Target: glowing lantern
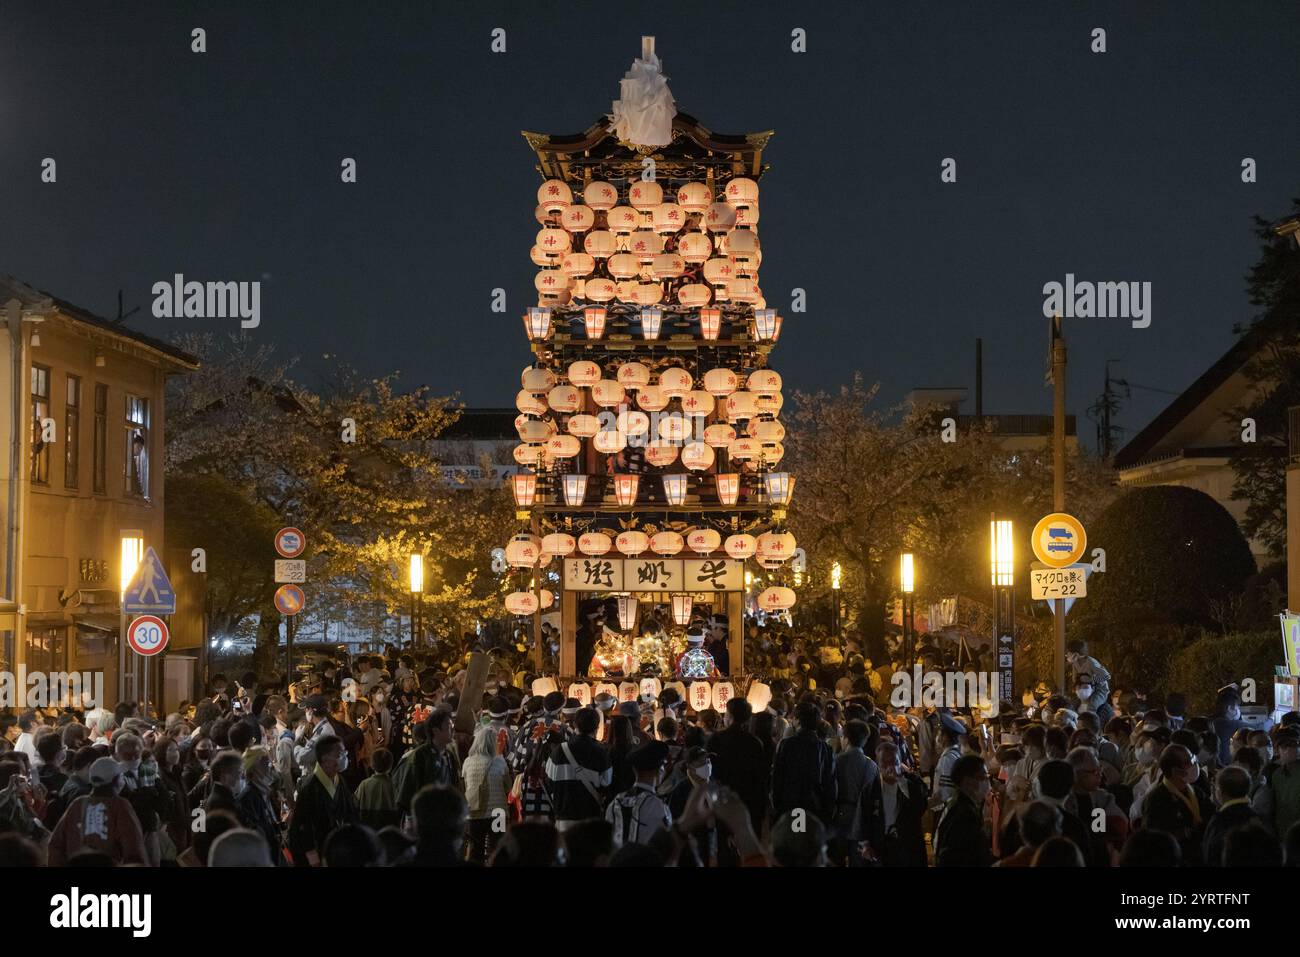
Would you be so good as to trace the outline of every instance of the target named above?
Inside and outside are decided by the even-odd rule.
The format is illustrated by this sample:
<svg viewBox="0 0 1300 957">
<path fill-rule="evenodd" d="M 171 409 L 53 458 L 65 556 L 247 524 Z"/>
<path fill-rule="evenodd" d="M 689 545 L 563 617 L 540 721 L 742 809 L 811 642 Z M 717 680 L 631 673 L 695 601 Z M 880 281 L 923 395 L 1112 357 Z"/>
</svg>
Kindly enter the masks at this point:
<svg viewBox="0 0 1300 957">
<path fill-rule="evenodd" d="M 770 419 L 752 419 L 749 424 L 748 431 L 749 436 L 765 444 L 781 442 L 785 436 L 785 428 L 781 423 Z"/>
<path fill-rule="evenodd" d="M 754 713 L 760 713 L 766 710 L 772 699 L 771 687 L 763 682 L 753 681 L 749 687 L 746 699 L 750 705 Z"/>
<path fill-rule="evenodd" d="M 581 205 L 571 205 L 561 216 L 561 221 L 564 229 L 572 233 L 586 232 L 593 227 L 595 219 L 595 213 L 591 208 Z"/>
<path fill-rule="evenodd" d="M 589 275 L 595 267 L 595 263 L 593 257 L 586 253 L 570 252 L 563 257 L 560 268 L 565 275 L 574 279 L 585 277 Z"/>
<path fill-rule="evenodd" d="M 736 438 L 735 430 L 731 426 L 724 423 L 716 423 L 706 427 L 704 431 L 704 441 L 709 445 L 715 448 L 727 448 Z"/>
<path fill-rule="evenodd" d="M 581 443 L 578 437 L 570 434 L 553 436 L 546 441 L 545 446 L 546 454 L 553 459 L 561 460 L 576 457 L 581 450 Z"/>
<path fill-rule="evenodd" d="M 537 475 L 530 473 L 522 473 L 512 476 L 512 489 L 516 506 L 521 509 L 530 509 L 533 505 L 535 499 L 537 482 Z"/>
<path fill-rule="evenodd" d="M 630 556 L 636 556 L 647 550 L 649 543 L 649 538 L 645 533 L 634 530 L 620 532 L 616 539 L 616 547 L 620 553 Z"/>
<path fill-rule="evenodd" d="M 731 230 L 735 225 L 736 209 L 728 203 L 722 202 L 714 202 L 709 205 L 703 216 L 703 222 L 708 231 L 712 233 L 725 233 Z"/>
<path fill-rule="evenodd" d="M 551 389 L 547 395 L 547 403 L 552 410 L 563 413 L 571 413 L 577 411 L 581 403 L 581 393 L 577 387 L 570 385 L 559 385 Z"/>
<path fill-rule="evenodd" d="M 709 554 L 717 550 L 721 543 L 721 536 L 719 532 L 711 528 L 695 528 L 690 531 L 686 538 L 687 547 L 698 554 Z"/>
<path fill-rule="evenodd" d="M 652 228 L 656 232 L 662 234 L 671 234 L 680 231 L 685 224 L 687 216 L 680 206 L 674 203 L 662 203 L 653 209 L 651 213 Z"/>
<path fill-rule="evenodd" d="M 707 392 L 716 397 L 725 397 L 736 391 L 738 387 L 738 377 L 735 372 L 727 368 L 716 368 L 706 372 L 703 378 L 703 386 Z"/>
<path fill-rule="evenodd" d="M 646 412 L 654 412 L 659 411 L 666 407 L 670 400 L 659 385 L 648 385 L 640 388 L 637 394 L 637 405 Z"/>
<path fill-rule="evenodd" d="M 713 195 L 709 186 L 703 183 L 694 182 L 685 184 L 677 192 L 677 202 L 682 208 L 691 213 L 700 213 L 707 209 L 709 205 L 713 200 Z"/>
<path fill-rule="evenodd" d="M 773 393 L 775 394 L 760 395 L 756 397 L 755 404 L 755 409 L 757 413 L 765 414 L 776 415 L 783 406 L 784 400 L 781 393 Z"/>
<path fill-rule="evenodd" d="M 562 481 L 565 503 L 571 507 L 581 506 L 585 498 L 588 481 L 588 476 L 583 474 L 565 474 Z"/>
<path fill-rule="evenodd" d="M 772 465 L 779 463 L 784 456 L 785 449 L 782 443 L 778 442 L 763 445 L 762 450 L 762 457 L 767 464 Z"/>
<path fill-rule="evenodd" d="M 607 214 L 607 222 L 611 230 L 620 235 L 628 235 L 641 226 L 643 220 L 641 214 L 630 206 L 617 206 L 610 209 Z"/>
<path fill-rule="evenodd" d="M 625 388 L 638 389 L 649 384 L 650 378 L 650 370 L 644 364 L 636 362 L 629 362 L 620 366 L 617 371 L 617 382 Z"/>
<path fill-rule="evenodd" d="M 609 552 L 612 547 L 612 541 L 608 535 L 600 532 L 587 532 L 578 537 L 578 548 L 584 555 L 595 556 L 600 556 Z"/>
<path fill-rule="evenodd" d="M 740 487 L 740 476 L 736 473 L 720 473 L 715 476 L 715 486 L 720 503 L 727 506 L 734 506 L 738 499 Z"/>
<path fill-rule="evenodd" d="M 548 256 L 540 247 L 533 245 L 530 250 L 530 259 L 534 265 L 541 267 L 550 266 L 553 262 L 553 257 Z"/>
<path fill-rule="evenodd" d="M 705 262 L 713 253 L 713 244 L 708 235 L 702 232 L 690 232 L 683 235 L 678 242 L 678 254 L 688 263 L 696 264 Z"/>
<path fill-rule="evenodd" d="M 572 192 L 570 188 L 562 179 L 547 179 L 539 188 L 537 194 L 538 203 L 549 213 L 553 213 L 563 210 L 572 203 Z"/>
<path fill-rule="evenodd" d="M 649 418 L 644 412 L 624 409 L 618 413 L 616 420 L 616 427 L 627 436 L 638 436 L 648 433 L 650 422 Z"/>
<path fill-rule="evenodd" d="M 743 303 L 754 303 L 760 295 L 758 285 L 752 280 L 747 278 L 733 278 L 727 282 L 726 288 L 728 298 Z"/>
<path fill-rule="evenodd" d="M 657 439 L 645 446 L 644 453 L 646 462 L 653 467 L 664 467 L 671 464 L 677 460 L 679 453 L 679 449 L 676 443 Z"/>
<path fill-rule="evenodd" d="M 511 567 L 522 568 L 531 568 L 538 564 L 541 554 L 540 540 L 534 536 L 526 533 L 515 536 L 506 546 L 506 560 Z"/>
<path fill-rule="evenodd" d="M 517 591 L 506 596 L 505 603 L 506 610 L 513 615 L 523 616 L 535 614 L 539 608 L 539 601 L 538 596 L 530 592 Z"/>
<path fill-rule="evenodd" d="M 653 307 L 641 309 L 641 324 L 643 339 L 652 340 L 658 337 L 661 326 L 663 313 L 661 309 Z"/>
<path fill-rule="evenodd" d="M 755 397 L 753 393 L 743 390 L 738 390 L 726 398 L 726 414 L 729 422 L 734 422 L 738 420 L 746 420 L 752 418 L 755 413 Z"/>
<path fill-rule="evenodd" d="M 602 278 L 588 279 L 584 286 L 584 298 L 597 302 L 607 302 L 615 297 L 617 290 L 614 281 Z"/>
<path fill-rule="evenodd" d="M 570 434 L 581 439 L 590 438 L 597 434 L 600 428 L 599 420 L 596 416 L 585 414 L 570 416 L 567 424 L 567 428 Z"/>
<path fill-rule="evenodd" d="M 574 386 L 587 387 L 592 385 L 601 379 L 601 368 L 597 363 L 587 360 L 579 360 L 570 364 L 567 371 L 568 379 Z"/>
<path fill-rule="evenodd" d="M 769 498 L 774 505 L 784 506 L 788 505 L 791 499 L 795 484 L 795 477 L 788 472 L 772 472 L 765 475 L 764 478 Z"/>
<path fill-rule="evenodd" d="M 539 366 L 528 366 L 521 371 L 521 386 L 528 391 L 536 393 L 544 393 L 555 385 L 555 376 L 550 370 Z"/>
<path fill-rule="evenodd" d="M 664 240 L 662 236 L 649 230 L 639 229 L 629 237 L 627 245 L 628 251 L 635 256 L 642 265 L 648 266 L 652 264 L 655 257 L 663 252 Z"/>
<path fill-rule="evenodd" d="M 530 307 L 523 320 L 527 336 L 532 341 L 542 341 L 550 336 L 552 328 L 550 308 L 541 307 Z M 558 276 L 559 274 L 549 270 L 544 270 L 539 276 L 551 274 Z"/>
<path fill-rule="evenodd" d="M 527 390 L 521 390 L 516 397 L 516 406 L 520 412 L 528 415 L 541 416 L 545 414 L 547 410 L 546 400 L 541 396 Z"/>
<path fill-rule="evenodd" d="M 607 210 L 613 207 L 618 201 L 618 191 L 611 183 L 600 181 L 592 181 L 586 185 L 583 191 L 583 198 L 585 203 L 592 208 L 598 210 Z"/>
<path fill-rule="evenodd" d="M 674 622 L 681 627 L 690 623 L 693 600 L 690 594 L 681 593 L 672 595 L 672 611 Z"/>
<path fill-rule="evenodd" d="M 727 252 L 732 261 L 739 265 L 751 265 L 755 263 L 759 249 L 759 240 L 757 234 L 750 230 L 744 229 L 735 229 L 727 235 Z"/>
<path fill-rule="evenodd" d="M 638 684 L 628 681 L 624 681 L 619 685 L 618 692 L 618 696 L 620 703 L 625 702 L 636 702 L 639 694 L 639 688 Z"/>
<path fill-rule="evenodd" d="M 637 622 L 638 599 L 631 595 L 620 595 L 617 599 L 617 611 L 619 624 L 623 631 L 631 631 L 635 626 Z"/>
<path fill-rule="evenodd" d="M 781 586 L 772 586 L 761 592 L 757 597 L 756 602 L 760 609 L 767 611 L 779 611 L 787 609 L 793 606 L 796 600 L 795 592 L 789 588 Z"/>
<path fill-rule="evenodd" d="M 737 438 L 728 447 L 728 454 L 733 460 L 744 461 L 756 458 L 761 454 L 762 450 L 761 444 L 755 440 L 747 438 Z"/>
<path fill-rule="evenodd" d="M 753 206 L 758 202 L 758 184 L 753 179 L 738 177 L 733 179 L 728 183 L 725 193 L 727 202 L 736 207 Z"/>
<path fill-rule="evenodd" d="M 693 681 L 689 688 L 688 699 L 692 710 L 696 712 L 702 712 L 712 707 L 712 689 L 710 683 L 704 680 Z"/>
<path fill-rule="evenodd" d="M 530 444 L 522 444 L 515 447 L 513 451 L 513 457 L 518 464 L 525 465 L 535 465 L 539 463 L 543 455 L 544 451 L 542 445 Z"/>
<path fill-rule="evenodd" d="M 645 701 L 652 701 L 659 695 L 661 688 L 661 683 L 659 679 L 654 677 L 642 678 L 639 684 L 639 690 L 641 698 Z"/>
<path fill-rule="evenodd" d="M 695 471 L 705 471 L 713 465 L 715 458 L 714 449 L 704 442 L 689 442 L 681 449 L 681 461 L 686 468 Z"/>
<path fill-rule="evenodd" d="M 693 383 L 692 377 L 685 369 L 678 367 L 673 367 L 663 371 L 660 376 L 658 384 L 668 398 L 679 398 L 691 390 Z"/>
<path fill-rule="evenodd" d="M 655 277 L 662 280 L 675 278 L 681 275 L 685 270 L 685 261 L 681 256 L 674 253 L 665 253 L 654 257 L 652 268 Z M 708 292 L 707 286 L 703 291 Z"/>
<path fill-rule="evenodd" d="M 607 455 L 614 455 L 627 446 L 627 438 L 626 434 L 616 429 L 610 428 L 600 430 L 593 439 L 593 445 L 598 452 Z"/>
<path fill-rule="evenodd" d="M 619 690 L 617 685 L 609 682 L 597 683 L 594 689 L 594 694 L 596 698 L 605 693 L 613 698 L 617 699 Z"/>
<path fill-rule="evenodd" d="M 547 226 L 537 232 L 535 239 L 535 246 L 550 265 L 559 261 L 563 255 L 567 254 L 572 249 L 572 237 L 564 230 Z"/>
<path fill-rule="evenodd" d="M 720 713 L 725 712 L 727 703 L 734 695 L 734 686 L 729 682 L 721 681 L 714 684 L 712 690 L 712 704 L 714 709 Z"/>
<path fill-rule="evenodd" d="M 590 685 L 584 682 L 574 682 L 569 685 L 566 692 L 567 698 L 571 698 L 579 702 L 581 706 L 586 707 L 590 705 L 592 700 L 592 690 Z"/>
<path fill-rule="evenodd" d="M 617 246 L 615 234 L 605 230 L 592 230 L 584 240 L 583 247 L 586 253 L 597 259 L 602 259 L 610 257 L 616 252 Z"/>
<path fill-rule="evenodd" d="M 778 315 L 777 310 L 764 308 L 754 310 L 754 338 L 760 342 L 776 342 L 779 338 L 782 322 L 782 317 Z"/>
<path fill-rule="evenodd" d="M 516 419 L 515 423 L 520 439 L 529 443 L 539 443 L 545 441 L 550 435 L 547 422 L 536 419 L 531 419 L 522 415 Z"/>
<path fill-rule="evenodd" d="M 703 271 L 704 277 L 714 288 L 720 299 L 726 298 L 723 294 L 729 281 L 734 278 L 735 274 L 734 264 L 728 259 L 722 258 L 711 258 L 705 262 Z"/>
<path fill-rule="evenodd" d="M 708 391 L 694 389 L 681 396 L 681 407 L 683 412 L 689 416 L 698 417 L 712 415 L 716 410 L 717 402 L 714 396 Z"/>
<path fill-rule="evenodd" d="M 609 258 L 608 264 L 609 272 L 616 280 L 629 280 L 639 275 L 641 267 L 637 257 L 629 253 L 617 253 Z"/>
<path fill-rule="evenodd" d="M 774 394 L 781 391 L 783 382 L 779 373 L 770 369 L 759 369 L 750 374 L 746 382 L 746 390 L 758 394 Z"/>
<path fill-rule="evenodd" d="M 670 506 L 681 506 L 685 500 L 688 491 L 689 479 L 688 474 L 666 474 L 661 477 L 666 501 Z"/>
<path fill-rule="evenodd" d="M 684 539 L 679 533 L 666 530 L 656 533 L 650 540 L 650 549 L 658 555 L 672 556 L 678 554 L 684 548 Z"/>
<path fill-rule="evenodd" d="M 661 415 L 659 419 L 659 437 L 665 440 L 676 442 L 682 440 L 688 432 L 688 425 L 687 420 L 683 415 L 675 414 Z"/>
<path fill-rule="evenodd" d="M 531 689 L 532 694 L 537 696 L 544 697 L 548 694 L 558 690 L 555 679 L 550 677 L 543 677 L 532 680 Z"/>
<path fill-rule="evenodd" d="M 651 181 L 637 181 L 629 188 L 629 200 L 634 207 L 639 210 L 650 210 L 663 203 L 663 189 L 658 183 Z"/>
<path fill-rule="evenodd" d="M 636 500 L 640 476 L 636 474 L 616 474 L 612 476 L 615 499 L 620 506 L 627 507 L 634 505 Z"/>
<path fill-rule="evenodd" d="M 623 387 L 616 380 L 606 379 L 601 379 L 592 384 L 591 389 L 592 398 L 596 405 L 606 408 L 617 406 L 624 401 L 625 395 Z"/>
<path fill-rule="evenodd" d="M 771 560 L 778 563 L 789 559 L 793 554 L 797 544 L 794 536 L 788 532 L 781 533 L 769 531 L 758 536 L 756 552 L 760 559 Z"/>
<path fill-rule="evenodd" d="M 543 555 L 550 557 L 566 557 L 574 552 L 576 548 L 576 541 L 573 536 L 565 533 L 551 533 L 542 538 L 541 548 Z"/>
<path fill-rule="evenodd" d="M 738 208 L 736 216 L 736 226 L 752 228 L 757 225 L 760 219 L 760 209 L 758 205 Z"/>
<path fill-rule="evenodd" d="M 745 534 L 729 535 L 724 544 L 724 549 L 731 558 L 743 560 L 755 555 L 757 547 L 755 536 Z"/>
</svg>

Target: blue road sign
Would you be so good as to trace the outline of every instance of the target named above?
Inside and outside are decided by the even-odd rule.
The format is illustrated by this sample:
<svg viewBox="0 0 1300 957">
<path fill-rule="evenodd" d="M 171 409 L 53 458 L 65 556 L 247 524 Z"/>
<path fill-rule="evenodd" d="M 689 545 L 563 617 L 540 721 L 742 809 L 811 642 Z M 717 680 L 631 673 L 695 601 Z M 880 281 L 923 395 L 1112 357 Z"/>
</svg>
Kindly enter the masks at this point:
<svg viewBox="0 0 1300 957">
<path fill-rule="evenodd" d="M 138 615 L 174 614 L 176 610 L 176 595 L 160 560 L 151 545 L 146 551 L 144 557 L 123 598 L 122 607 L 125 614 Z"/>
</svg>

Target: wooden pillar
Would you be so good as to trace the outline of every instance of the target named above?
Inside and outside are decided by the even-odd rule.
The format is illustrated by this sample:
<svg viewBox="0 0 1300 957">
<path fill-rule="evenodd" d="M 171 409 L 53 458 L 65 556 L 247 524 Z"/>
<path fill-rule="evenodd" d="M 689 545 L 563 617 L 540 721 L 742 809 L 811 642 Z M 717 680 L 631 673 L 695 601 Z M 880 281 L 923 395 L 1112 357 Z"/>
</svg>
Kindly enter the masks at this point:
<svg viewBox="0 0 1300 957">
<path fill-rule="evenodd" d="M 728 643 L 729 647 L 730 669 L 733 674 L 744 673 L 745 668 L 744 659 L 744 648 L 745 626 L 743 614 L 744 606 L 744 592 L 727 592 L 726 604 L 729 626 Z"/>
<path fill-rule="evenodd" d="M 577 674 L 576 652 L 577 604 L 578 592 L 565 589 L 561 591 L 561 637 L 559 663 L 559 670 L 562 675 L 573 675 Z"/>
</svg>

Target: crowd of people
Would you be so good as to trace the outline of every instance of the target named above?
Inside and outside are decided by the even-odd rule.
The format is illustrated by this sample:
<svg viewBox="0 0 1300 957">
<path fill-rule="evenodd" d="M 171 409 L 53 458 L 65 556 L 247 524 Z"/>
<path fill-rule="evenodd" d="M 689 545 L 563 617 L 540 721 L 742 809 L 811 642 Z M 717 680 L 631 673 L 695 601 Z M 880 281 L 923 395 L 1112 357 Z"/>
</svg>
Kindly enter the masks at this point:
<svg viewBox="0 0 1300 957">
<path fill-rule="evenodd" d="M 762 697 L 736 694 L 721 711 L 694 710 L 674 686 L 627 701 L 599 693 L 588 706 L 556 689 L 539 696 L 504 667 L 469 701 L 467 669 L 444 672 L 435 658 L 398 651 L 324 661 L 289 692 L 276 677 L 214 675 L 207 696 L 168 715 L 143 714 L 130 702 L 108 709 L 37 711 L 0 715 L 0 865 L 139 866 L 1053 866 L 1300 865 L 1300 714 L 1292 712 L 1268 730 L 1246 723 L 1235 687 L 1224 687 L 1212 715 L 1187 716 L 1174 700 L 1148 700 L 1110 688 L 1110 675 L 1080 642 L 1070 645 L 1071 693 L 1041 687 L 998 709 L 899 706 L 890 702 L 889 651 L 878 668 L 849 640 L 829 655 L 787 650 L 755 624 L 748 635 L 757 650 L 773 647 L 789 669 L 768 668 Z"/>
</svg>

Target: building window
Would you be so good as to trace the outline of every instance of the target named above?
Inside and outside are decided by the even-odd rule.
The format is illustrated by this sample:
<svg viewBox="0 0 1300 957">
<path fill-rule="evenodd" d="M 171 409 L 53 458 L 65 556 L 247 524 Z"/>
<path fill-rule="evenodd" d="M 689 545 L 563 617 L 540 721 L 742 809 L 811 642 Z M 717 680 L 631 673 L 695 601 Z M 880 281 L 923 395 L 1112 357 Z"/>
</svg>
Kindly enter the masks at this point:
<svg viewBox="0 0 1300 957">
<path fill-rule="evenodd" d="M 31 445 L 32 452 L 31 471 L 31 482 L 42 484 L 49 484 L 49 443 L 44 441 L 43 421 L 49 416 L 50 382 L 50 369 L 33 365 L 31 369 L 31 401 L 33 418 Z"/>
<path fill-rule="evenodd" d="M 129 494 L 149 499 L 149 464 L 148 459 L 149 399 L 127 394 L 126 400 L 125 445 L 125 490 Z"/>
<path fill-rule="evenodd" d="M 68 375 L 66 383 L 65 410 L 65 429 L 64 433 L 65 449 L 65 464 L 64 484 L 65 488 L 78 489 L 79 452 L 80 377 Z"/>
<path fill-rule="evenodd" d="M 104 384 L 96 384 L 94 396 L 93 474 L 93 489 L 95 493 L 102 494 L 106 493 L 106 478 L 108 387 Z"/>
<path fill-rule="evenodd" d="M 66 670 L 66 629 L 59 627 L 54 628 L 38 628 L 28 630 L 25 663 L 29 672 L 39 671 L 47 673 Z"/>
</svg>

